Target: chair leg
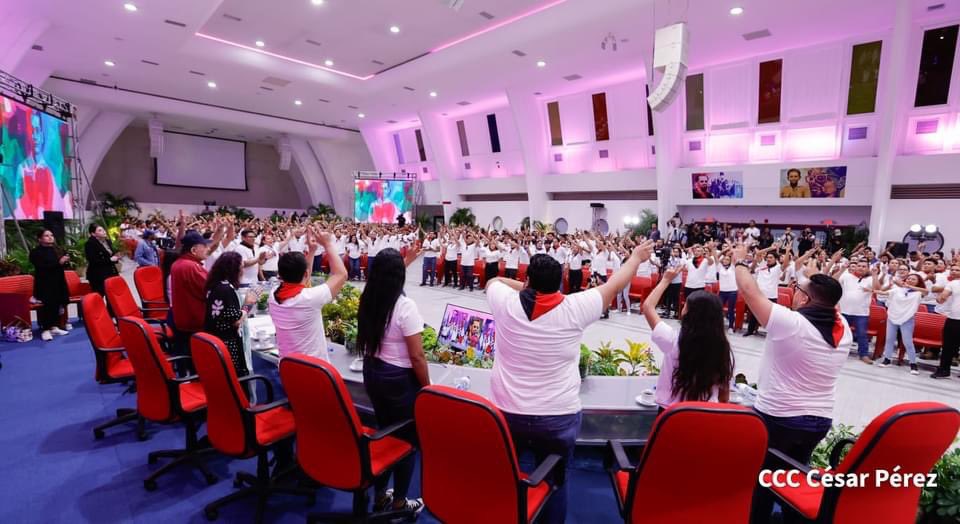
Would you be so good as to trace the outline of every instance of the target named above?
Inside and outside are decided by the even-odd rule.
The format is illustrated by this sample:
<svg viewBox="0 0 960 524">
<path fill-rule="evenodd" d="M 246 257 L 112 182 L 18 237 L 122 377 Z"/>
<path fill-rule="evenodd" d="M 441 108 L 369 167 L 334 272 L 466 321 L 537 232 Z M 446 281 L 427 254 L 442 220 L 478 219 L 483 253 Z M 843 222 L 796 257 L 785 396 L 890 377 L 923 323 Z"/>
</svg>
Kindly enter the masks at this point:
<svg viewBox="0 0 960 524">
<path fill-rule="evenodd" d="M 112 420 L 97 426 L 93 430 L 95 439 L 99 440 L 105 438 L 105 430 L 112 427 L 130 422 L 138 421 L 138 415 L 136 411 L 128 408 L 117 409 L 117 417 Z"/>
<path fill-rule="evenodd" d="M 173 460 L 154 472 L 144 480 L 144 488 L 150 492 L 157 488 L 156 479 L 180 465 L 186 464 L 200 471 L 208 485 L 215 484 L 219 478 L 212 474 L 200 459 L 201 455 L 213 453 L 215 449 L 208 447 L 199 447 L 196 435 L 196 424 L 192 418 L 188 417 L 184 420 L 185 432 L 185 448 L 173 450 L 159 450 L 148 453 L 148 464 L 155 464 L 159 458 L 172 458 Z"/>
<path fill-rule="evenodd" d="M 234 481 L 234 486 L 239 488 L 245 484 L 249 486 L 207 504 L 204 509 L 204 513 L 207 519 L 212 521 L 217 519 L 219 515 L 219 508 L 234 501 L 250 497 L 257 497 L 256 513 L 254 522 L 258 523 L 262 522 L 269 496 L 273 494 L 285 494 L 303 496 L 308 497 L 308 503 L 312 506 L 316 502 L 314 490 L 276 485 L 277 478 L 271 476 L 267 452 L 263 450 L 258 455 L 256 476 L 243 472 L 238 472 Z"/>
</svg>

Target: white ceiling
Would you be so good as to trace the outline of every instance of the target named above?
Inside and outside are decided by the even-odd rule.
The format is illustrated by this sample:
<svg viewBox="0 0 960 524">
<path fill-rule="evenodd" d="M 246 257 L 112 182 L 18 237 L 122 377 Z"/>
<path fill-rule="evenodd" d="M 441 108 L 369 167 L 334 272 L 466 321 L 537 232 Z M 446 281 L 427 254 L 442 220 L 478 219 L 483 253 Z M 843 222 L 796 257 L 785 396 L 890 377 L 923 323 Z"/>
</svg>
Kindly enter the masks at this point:
<svg viewBox="0 0 960 524">
<path fill-rule="evenodd" d="M 33 0 L 23 8 L 52 22 L 50 28 L 37 42 L 44 50 L 30 52 L 28 60 L 49 68 L 59 77 L 91 80 L 111 86 L 311 122 L 324 123 L 356 129 L 361 123 L 408 122 L 421 111 L 451 112 L 465 109 L 456 102 L 502 99 L 507 88 L 554 95 L 608 79 L 642 76 L 645 57 L 649 55 L 654 27 L 685 19 L 690 23 L 690 68 L 858 34 L 887 30 L 893 23 L 893 0 L 569 0 L 446 49 L 422 57 L 362 81 L 320 69 L 196 36 L 199 32 L 252 47 L 258 38 L 266 42 L 265 51 L 320 65 L 329 57 L 336 68 L 362 77 L 426 53 L 433 48 L 557 0 L 466 0 L 460 12 L 448 8 L 443 0 L 327 0 L 318 7 L 305 0 L 133 0 L 140 9 L 134 13 L 123 10 L 123 0 Z M 600 50 L 600 41 L 611 31 L 620 43 L 618 52 Z M 772 37 L 747 42 L 741 34 L 762 29 L 770 30 Z M 727 12 L 734 5 L 744 6 L 744 14 L 735 18 Z M 268 76 L 290 82 L 284 86 L 263 82 Z M 584 78 L 570 83 L 562 76 L 579 74 Z M 401 27 L 399 35 L 388 32 L 391 24 Z M 945 0 L 955 12 L 959 0 Z M 493 20 L 479 16 L 481 10 L 494 15 Z M 535 67 L 539 58 L 548 62 L 545 68 Z M 107 59 L 117 62 L 115 68 L 103 65 Z M 934 1 L 916 2 L 918 10 Z M 513 49 L 527 53 L 523 58 L 512 54 Z M 206 87 L 210 80 L 217 82 L 216 90 Z M 439 97 L 427 96 L 434 89 Z"/>
</svg>

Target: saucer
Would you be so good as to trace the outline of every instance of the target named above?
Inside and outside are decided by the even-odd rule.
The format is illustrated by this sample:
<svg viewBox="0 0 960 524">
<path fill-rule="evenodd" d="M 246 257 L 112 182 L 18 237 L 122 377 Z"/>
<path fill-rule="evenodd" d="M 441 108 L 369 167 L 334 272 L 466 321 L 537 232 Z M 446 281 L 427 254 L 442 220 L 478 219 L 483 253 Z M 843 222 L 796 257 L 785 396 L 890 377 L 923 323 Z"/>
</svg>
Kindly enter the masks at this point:
<svg viewBox="0 0 960 524">
<path fill-rule="evenodd" d="M 637 395 L 635 398 L 635 402 L 640 405 L 642 406 L 649 407 L 656 407 L 657 405 L 655 401 L 656 400 L 649 402 L 649 403 L 643 400 L 643 395 Z"/>
<path fill-rule="evenodd" d="M 349 369 L 354 372 L 362 372 L 363 368 L 363 359 L 356 359 L 349 365 Z"/>
</svg>

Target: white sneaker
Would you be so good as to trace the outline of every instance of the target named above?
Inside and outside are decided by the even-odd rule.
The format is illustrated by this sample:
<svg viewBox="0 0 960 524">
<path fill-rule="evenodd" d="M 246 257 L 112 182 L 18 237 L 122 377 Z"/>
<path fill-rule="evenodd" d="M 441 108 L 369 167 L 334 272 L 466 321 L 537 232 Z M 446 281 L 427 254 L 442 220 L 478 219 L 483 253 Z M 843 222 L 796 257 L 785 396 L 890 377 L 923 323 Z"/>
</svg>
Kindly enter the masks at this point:
<svg viewBox="0 0 960 524">
<path fill-rule="evenodd" d="M 66 324 L 64 329 L 69 332 L 70 331 L 73 329 L 73 325 L 72 324 L 68 322 Z"/>
<path fill-rule="evenodd" d="M 43 330 L 41 334 L 41 339 L 45 341 L 51 341 L 53 338 L 53 336 L 49 330 Z"/>
<path fill-rule="evenodd" d="M 49 330 L 49 332 L 55 335 L 60 336 L 66 335 L 69 333 L 68 332 L 58 327 L 54 327 Z"/>
</svg>

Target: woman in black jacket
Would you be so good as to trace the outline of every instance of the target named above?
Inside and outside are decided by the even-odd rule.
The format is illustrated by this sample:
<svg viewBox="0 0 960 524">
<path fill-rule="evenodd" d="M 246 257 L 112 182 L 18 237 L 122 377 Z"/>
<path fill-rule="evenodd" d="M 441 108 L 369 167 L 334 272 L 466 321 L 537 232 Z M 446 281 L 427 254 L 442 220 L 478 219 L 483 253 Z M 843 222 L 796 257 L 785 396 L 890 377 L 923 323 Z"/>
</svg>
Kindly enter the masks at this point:
<svg viewBox="0 0 960 524">
<path fill-rule="evenodd" d="M 69 295 L 63 267 L 70 261 L 69 256 L 64 254 L 56 247 L 53 233 L 49 230 L 44 230 L 37 236 L 39 243 L 30 253 L 29 258 L 35 269 L 33 296 L 43 304 L 37 312 L 38 322 L 41 329 L 41 339 L 47 341 L 52 340 L 54 334 L 66 336 L 67 332 L 59 327 L 61 315 L 69 303 Z"/>
<path fill-rule="evenodd" d="M 256 303 L 258 298 L 258 292 L 252 288 L 247 292 L 242 307 L 237 294 L 243 263 L 242 255 L 235 252 L 225 252 L 218 258 L 209 272 L 205 287 L 207 293 L 204 331 L 221 339 L 229 351 L 238 377 L 249 374 L 246 362 L 242 339 L 240 333 L 240 327 L 244 318 Z"/>
<path fill-rule="evenodd" d="M 93 223 L 88 228 L 90 235 L 84 249 L 87 262 L 87 278 L 92 289 L 101 295 L 105 295 L 104 282 L 107 278 L 118 275 L 116 264 L 120 257 L 114 253 L 105 229 L 97 224 Z"/>
</svg>

